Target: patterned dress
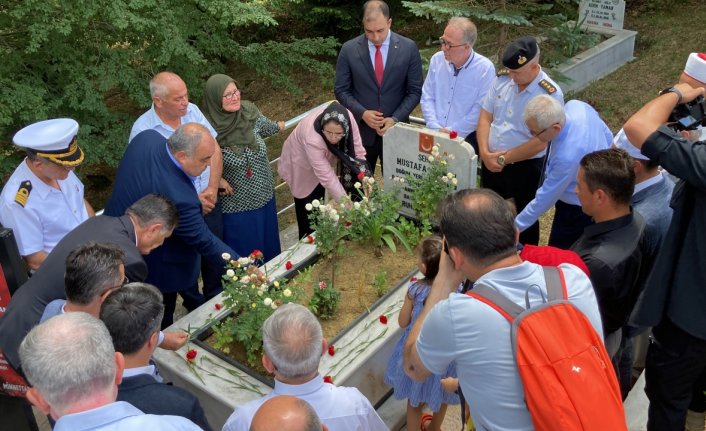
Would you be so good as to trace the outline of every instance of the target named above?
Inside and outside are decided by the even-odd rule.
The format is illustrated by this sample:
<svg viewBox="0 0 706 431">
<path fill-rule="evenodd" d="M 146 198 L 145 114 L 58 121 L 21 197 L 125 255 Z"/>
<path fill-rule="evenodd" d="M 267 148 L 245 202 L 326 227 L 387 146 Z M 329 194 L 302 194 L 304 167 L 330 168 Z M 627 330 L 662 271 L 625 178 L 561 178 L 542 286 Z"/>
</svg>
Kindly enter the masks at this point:
<svg viewBox="0 0 706 431">
<path fill-rule="evenodd" d="M 241 255 L 247 255 L 255 249 L 262 250 L 266 261 L 280 254 L 279 233 L 274 195 L 274 180 L 267 154 L 267 149 L 264 139 L 279 132 L 279 127 L 277 123 L 260 114 L 253 130 L 258 146 L 256 152 L 246 147 L 241 154 L 237 154 L 227 147 L 222 147 L 223 159 L 223 177 L 234 190 L 233 195 L 222 197 L 225 242 Z"/>
<path fill-rule="evenodd" d="M 441 385 L 441 379 L 447 377 L 456 377 L 455 363 L 451 364 L 445 375 L 431 375 L 422 383 L 416 382 L 406 375 L 403 365 L 403 356 L 404 346 L 410 331 L 422 310 L 426 299 L 430 291 L 430 287 L 423 279 L 411 284 L 408 289 L 408 294 L 414 301 L 411 320 L 397 344 L 388 363 L 384 378 L 386 383 L 393 387 L 395 399 L 407 399 L 410 405 L 415 407 L 425 403 L 432 411 L 437 412 L 442 404 L 459 404 L 460 400 L 458 394 L 446 392 Z"/>
</svg>

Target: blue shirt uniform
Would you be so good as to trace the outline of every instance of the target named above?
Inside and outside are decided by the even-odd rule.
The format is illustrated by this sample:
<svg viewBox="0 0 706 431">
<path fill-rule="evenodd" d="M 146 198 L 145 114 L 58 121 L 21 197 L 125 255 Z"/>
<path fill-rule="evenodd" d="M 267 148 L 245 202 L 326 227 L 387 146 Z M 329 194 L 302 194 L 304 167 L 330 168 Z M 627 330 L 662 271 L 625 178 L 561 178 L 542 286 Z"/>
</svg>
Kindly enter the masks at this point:
<svg viewBox="0 0 706 431">
<path fill-rule="evenodd" d="M 510 150 L 529 140 L 532 136 L 523 119 L 523 112 L 526 105 L 533 97 L 542 94 L 548 94 L 563 104 L 563 92 L 559 87 L 544 71 L 540 70 L 539 74 L 524 90 L 520 92 L 516 83 L 506 74 L 499 73 L 483 102 L 482 109 L 492 114 L 493 118 L 490 129 L 488 140 L 488 144 L 490 152 L 497 152 Z M 544 156 L 545 152 L 541 151 L 531 158 L 540 158 Z"/>
<path fill-rule="evenodd" d="M 185 431 L 200 430 L 202 429 L 184 417 L 174 416 L 145 414 L 140 410 L 126 402 L 117 401 L 98 408 L 62 416 L 56 423 L 53 431 L 72 431 L 91 430 L 98 431 L 141 430 L 160 431 L 164 430 L 175 431 Z"/>
<path fill-rule="evenodd" d="M 153 106 L 150 109 L 141 115 L 135 122 L 132 128 L 129 138 L 130 143 L 136 135 L 145 130 L 150 129 L 154 129 L 167 139 L 175 132 L 175 129 L 165 123 L 160 119 Z M 189 102 L 186 115 L 181 118 L 181 124 L 192 123 L 197 123 L 207 128 L 213 137 L 216 138 L 217 133 L 197 106 Z M 199 194 L 205 190 L 209 183 L 211 169 L 210 164 L 193 182 Z"/>
<path fill-rule="evenodd" d="M 495 79 L 495 67 L 490 60 L 476 52 L 472 52 L 465 64 L 457 71 L 454 65 L 445 60 L 444 53 L 440 51 L 433 55 L 430 61 L 428 73 L 422 89 L 421 107 L 426 126 L 431 129 L 437 129 L 444 128 L 456 131 L 461 137 L 465 137 L 476 130 L 482 102 Z"/>
<path fill-rule="evenodd" d="M 584 155 L 592 152 L 609 148 L 612 142 L 612 134 L 610 130 L 597 113 L 590 105 L 580 101 L 572 100 L 565 105 L 566 120 L 559 134 L 552 140 L 544 173 L 544 180 L 536 193 L 535 197 L 517 216 L 515 222 L 518 229 L 522 231 L 537 221 L 540 216 L 555 204 L 559 200 L 572 205 L 581 206 L 575 191 L 576 185 L 576 178 L 580 160 Z"/>
</svg>

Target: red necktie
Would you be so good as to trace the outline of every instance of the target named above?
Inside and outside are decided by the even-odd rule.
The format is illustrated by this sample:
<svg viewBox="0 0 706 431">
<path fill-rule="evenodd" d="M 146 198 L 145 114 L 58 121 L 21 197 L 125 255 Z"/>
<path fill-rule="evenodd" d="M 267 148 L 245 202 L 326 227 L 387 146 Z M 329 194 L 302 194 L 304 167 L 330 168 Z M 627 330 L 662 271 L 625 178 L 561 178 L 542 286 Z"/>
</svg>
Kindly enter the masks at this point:
<svg viewBox="0 0 706 431">
<path fill-rule="evenodd" d="M 376 46 L 375 59 L 374 69 L 376 78 L 380 87 L 382 84 L 384 68 L 382 56 L 381 51 L 381 46 Z"/>
</svg>

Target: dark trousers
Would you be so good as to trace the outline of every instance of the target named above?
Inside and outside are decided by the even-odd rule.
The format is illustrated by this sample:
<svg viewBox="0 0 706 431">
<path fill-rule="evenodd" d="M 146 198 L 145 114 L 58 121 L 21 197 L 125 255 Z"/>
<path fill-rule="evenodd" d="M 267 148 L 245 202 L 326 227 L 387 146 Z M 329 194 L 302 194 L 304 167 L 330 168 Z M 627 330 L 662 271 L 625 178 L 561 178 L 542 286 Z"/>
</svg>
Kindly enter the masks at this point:
<svg viewBox="0 0 706 431">
<path fill-rule="evenodd" d="M 0 419 L 3 423 L 0 427 L 0 429 L 11 429 L 14 431 L 37 431 L 38 427 L 29 401 L 25 398 L 8 396 L 10 395 L 0 394 Z"/>
<path fill-rule="evenodd" d="M 476 131 L 472 131 L 464 140 L 467 142 L 471 145 L 476 155 L 479 155 L 479 149 L 476 136 Z"/>
<path fill-rule="evenodd" d="M 482 186 L 493 190 L 506 199 L 512 199 L 516 207 L 517 213 L 520 213 L 530 201 L 534 199 L 539 184 L 543 162 L 543 158 L 532 159 L 526 160 L 505 166 L 501 172 L 497 173 L 493 173 L 483 166 L 481 173 L 481 182 Z M 520 234 L 520 243 L 527 244 L 538 245 L 539 239 L 539 223 L 537 221 Z"/>
<path fill-rule="evenodd" d="M 548 245 L 563 249 L 569 249 L 572 244 L 583 234 L 584 228 L 593 223 L 592 219 L 582 211 L 581 206 L 569 204 L 562 201 L 558 201 L 555 205 L 555 213 L 548 242 Z"/>
<path fill-rule="evenodd" d="M 190 312 L 197 308 L 206 301 L 212 298 L 222 291 L 221 277 L 225 272 L 225 266 L 221 264 L 217 265 L 205 258 L 201 256 L 201 276 L 203 284 L 203 294 L 199 292 L 198 281 L 190 288 L 179 293 L 183 300 L 184 307 Z M 212 211 L 204 216 L 204 221 L 214 235 L 221 239 L 223 238 L 223 230 L 222 207 L 219 199 Z"/>
<path fill-rule="evenodd" d="M 381 165 L 382 167 L 383 163 L 383 141 L 382 136 L 376 135 L 372 146 L 365 146 L 366 155 L 365 157 L 374 175 L 378 159 L 380 159 Z M 384 166 L 383 171 L 384 173 Z"/>
<path fill-rule="evenodd" d="M 162 292 L 163 298 L 164 310 L 164 314 L 162 320 L 161 328 L 162 330 L 172 325 L 174 321 L 174 313 L 176 306 L 177 294 L 180 292 L 172 292 L 166 293 Z"/>
<path fill-rule="evenodd" d="M 313 230 L 310 224 L 309 217 L 310 212 L 306 210 L 305 205 L 316 199 L 323 200 L 325 195 L 325 188 L 320 183 L 309 195 L 303 198 L 294 198 L 295 210 L 299 234 L 299 239 L 313 232 Z"/>
<path fill-rule="evenodd" d="M 653 341 L 648 350 L 646 361 L 646 382 L 645 391 L 650 401 L 647 427 L 647 431 L 683 431 L 685 426 L 686 414 L 692 400 L 692 393 L 706 367 L 706 341 L 692 336 L 676 326 L 666 316 L 653 330 Z"/>
</svg>

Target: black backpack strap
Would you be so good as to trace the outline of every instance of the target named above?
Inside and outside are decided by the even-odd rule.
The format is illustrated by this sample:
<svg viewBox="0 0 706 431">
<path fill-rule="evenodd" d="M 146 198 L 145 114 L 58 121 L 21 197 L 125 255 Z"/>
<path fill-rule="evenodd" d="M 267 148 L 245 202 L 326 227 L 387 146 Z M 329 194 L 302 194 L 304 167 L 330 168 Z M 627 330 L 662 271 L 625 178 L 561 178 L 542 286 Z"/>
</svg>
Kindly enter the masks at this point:
<svg viewBox="0 0 706 431">
<path fill-rule="evenodd" d="M 544 272 L 548 301 L 561 300 L 568 300 L 568 296 L 563 273 L 560 268 L 553 266 L 543 266 L 542 268 Z"/>
<path fill-rule="evenodd" d="M 507 320 L 512 321 L 520 314 L 525 311 L 525 309 L 512 301 L 505 296 L 495 290 L 483 285 L 475 285 L 473 289 L 467 293 L 469 295 L 487 304 L 504 316 Z"/>
</svg>

